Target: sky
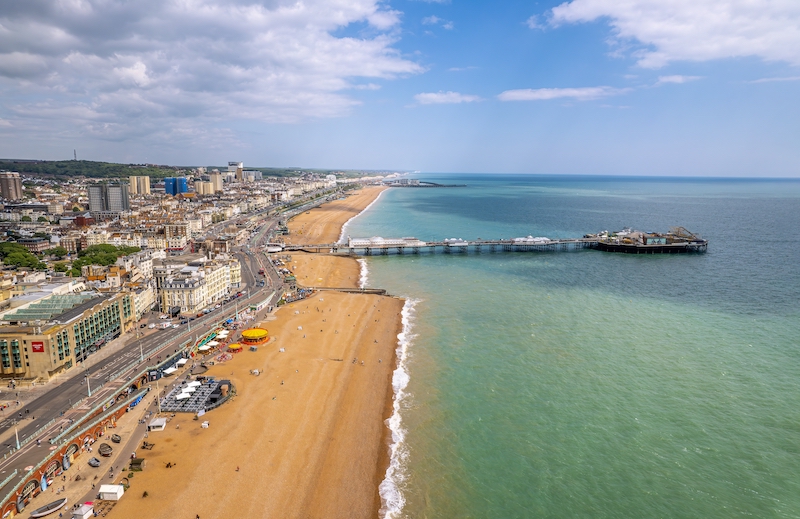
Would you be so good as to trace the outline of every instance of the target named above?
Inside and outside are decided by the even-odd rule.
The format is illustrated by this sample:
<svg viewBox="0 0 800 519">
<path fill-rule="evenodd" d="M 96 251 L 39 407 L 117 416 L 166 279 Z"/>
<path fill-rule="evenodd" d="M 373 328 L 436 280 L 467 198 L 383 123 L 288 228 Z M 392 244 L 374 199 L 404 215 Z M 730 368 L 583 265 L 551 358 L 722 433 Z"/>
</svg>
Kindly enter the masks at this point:
<svg viewBox="0 0 800 519">
<path fill-rule="evenodd" d="M 0 157 L 57 160 L 73 158 L 126 163 L 150 163 L 193 166 L 242 161 L 248 166 L 455 172 L 780 177 L 800 177 L 800 0 L 573 0 L 564 2 L 431 0 L 4 0 L 0 5 Z"/>
</svg>

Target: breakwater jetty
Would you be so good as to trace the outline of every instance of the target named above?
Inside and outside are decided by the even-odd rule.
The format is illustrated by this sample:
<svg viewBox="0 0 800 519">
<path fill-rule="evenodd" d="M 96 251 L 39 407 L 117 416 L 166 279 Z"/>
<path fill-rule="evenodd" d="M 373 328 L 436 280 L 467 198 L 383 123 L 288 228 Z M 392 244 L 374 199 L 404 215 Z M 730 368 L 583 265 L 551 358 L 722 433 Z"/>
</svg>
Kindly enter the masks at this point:
<svg viewBox="0 0 800 519">
<path fill-rule="evenodd" d="M 275 243 L 268 245 L 286 252 L 297 251 L 313 253 L 326 253 L 369 256 L 375 255 L 436 253 L 526 252 L 544 252 L 571 251 L 583 249 L 593 249 L 609 252 L 640 254 L 702 253 L 707 251 L 708 241 L 699 237 L 683 228 L 673 228 L 669 233 L 659 233 L 636 231 L 629 229 L 610 233 L 606 231 L 572 239 L 554 239 L 530 236 L 518 238 L 489 240 L 484 239 L 468 240 L 457 238 L 451 238 L 438 241 L 423 241 L 413 237 L 395 238 L 374 237 L 370 238 L 348 238 L 347 243 L 335 243 L 304 245 L 296 245 Z"/>
</svg>

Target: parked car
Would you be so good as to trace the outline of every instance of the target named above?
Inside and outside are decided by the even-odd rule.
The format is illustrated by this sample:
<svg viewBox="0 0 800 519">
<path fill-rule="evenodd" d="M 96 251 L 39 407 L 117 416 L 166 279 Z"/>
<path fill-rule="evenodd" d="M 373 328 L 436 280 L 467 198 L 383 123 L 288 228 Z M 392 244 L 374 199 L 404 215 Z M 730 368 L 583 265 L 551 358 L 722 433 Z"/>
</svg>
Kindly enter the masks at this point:
<svg viewBox="0 0 800 519">
<path fill-rule="evenodd" d="M 99 459 L 95 457 L 93 457 L 88 460 L 88 464 L 92 467 L 96 467 L 95 468 L 99 467 L 101 463 Z"/>
<path fill-rule="evenodd" d="M 181 320 L 180 323 L 181 325 L 186 324 L 189 322 L 187 319 L 183 319 L 185 320 Z"/>
<path fill-rule="evenodd" d="M 147 323 L 142 323 L 141 325 L 140 323 L 140 328 L 145 328 L 147 327 Z"/>
<path fill-rule="evenodd" d="M 154 323 L 152 323 L 147 326 L 149 327 L 147 328 L 152 329 L 156 327 L 156 324 Z"/>
</svg>

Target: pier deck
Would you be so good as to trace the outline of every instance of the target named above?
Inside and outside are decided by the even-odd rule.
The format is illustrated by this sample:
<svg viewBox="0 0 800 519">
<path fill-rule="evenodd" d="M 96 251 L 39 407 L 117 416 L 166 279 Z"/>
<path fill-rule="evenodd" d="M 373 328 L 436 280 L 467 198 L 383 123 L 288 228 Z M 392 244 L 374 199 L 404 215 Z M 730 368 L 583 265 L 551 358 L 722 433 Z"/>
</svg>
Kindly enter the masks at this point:
<svg viewBox="0 0 800 519">
<path fill-rule="evenodd" d="M 594 238 L 580 238 L 576 239 L 551 240 L 532 242 L 515 239 L 503 240 L 450 240 L 425 242 L 409 239 L 389 239 L 368 243 L 370 240 L 350 240 L 348 244 L 336 243 L 302 245 L 280 244 L 283 252 L 299 251 L 313 253 L 325 253 L 368 256 L 375 255 L 434 253 L 457 254 L 492 252 L 543 252 L 572 251 L 589 248 L 610 252 L 619 252 L 637 254 L 662 254 L 707 252 L 707 242 L 703 241 L 653 245 L 616 243 Z"/>
</svg>

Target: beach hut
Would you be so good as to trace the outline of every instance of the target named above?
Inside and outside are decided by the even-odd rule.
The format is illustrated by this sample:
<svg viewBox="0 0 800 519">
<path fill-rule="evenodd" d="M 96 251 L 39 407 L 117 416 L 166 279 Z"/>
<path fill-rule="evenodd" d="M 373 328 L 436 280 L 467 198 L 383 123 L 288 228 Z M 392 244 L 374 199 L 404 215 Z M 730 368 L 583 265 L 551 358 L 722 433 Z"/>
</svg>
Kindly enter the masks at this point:
<svg viewBox="0 0 800 519">
<path fill-rule="evenodd" d="M 156 418 L 151 421 L 148 425 L 148 431 L 163 431 L 166 427 L 167 419 L 162 417 L 163 418 Z"/>
<path fill-rule="evenodd" d="M 100 485 L 99 495 L 101 500 L 117 501 L 121 498 L 124 493 L 124 487 L 121 485 Z"/>
</svg>

